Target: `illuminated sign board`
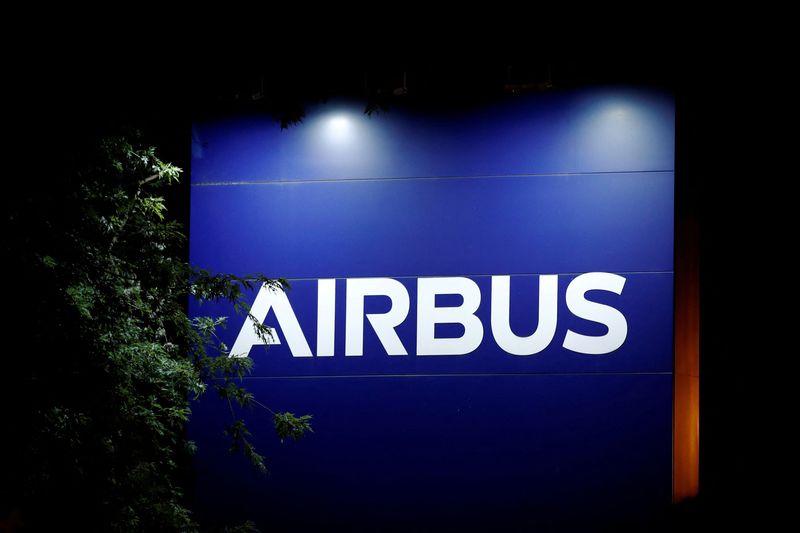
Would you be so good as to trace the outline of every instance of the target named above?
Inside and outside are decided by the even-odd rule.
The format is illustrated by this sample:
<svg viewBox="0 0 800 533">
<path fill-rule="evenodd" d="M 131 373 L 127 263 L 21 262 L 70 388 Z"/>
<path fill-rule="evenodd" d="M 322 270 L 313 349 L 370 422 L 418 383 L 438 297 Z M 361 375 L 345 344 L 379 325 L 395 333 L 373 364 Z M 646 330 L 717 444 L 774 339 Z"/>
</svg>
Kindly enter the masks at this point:
<svg viewBox="0 0 800 533">
<path fill-rule="evenodd" d="M 257 439 L 273 472 L 263 479 L 238 458 L 226 456 L 220 431 L 229 407 L 204 398 L 197 410 L 191 433 L 199 441 L 197 498 L 207 516 L 230 523 L 250 518 L 275 527 L 413 530 L 423 523 L 432 528 L 516 527 L 526 524 L 595 524 L 669 504 L 671 492 L 674 115 L 672 98 L 655 92 L 598 90 L 515 99 L 456 113 L 419 113 L 403 108 L 370 119 L 357 106 L 334 102 L 309 109 L 304 123 L 284 131 L 266 118 L 250 117 L 195 123 L 193 134 L 190 262 L 212 271 L 287 277 L 292 287 L 284 293 L 263 288 L 248 295 L 255 316 L 273 329 L 267 348 L 244 317 L 221 305 L 191 303 L 192 313 L 231 317 L 222 337 L 234 356 L 250 354 L 256 365 L 245 385 L 272 408 L 314 414 L 314 435 L 289 447 L 274 440 L 264 416 Z"/>
</svg>

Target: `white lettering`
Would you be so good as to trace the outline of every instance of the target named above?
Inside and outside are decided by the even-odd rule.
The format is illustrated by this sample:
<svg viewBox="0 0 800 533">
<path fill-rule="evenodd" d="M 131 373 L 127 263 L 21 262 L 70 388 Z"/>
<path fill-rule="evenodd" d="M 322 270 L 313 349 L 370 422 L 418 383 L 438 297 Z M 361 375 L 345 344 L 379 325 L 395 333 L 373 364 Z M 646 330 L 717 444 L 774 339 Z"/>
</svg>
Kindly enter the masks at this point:
<svg viewBox="0 0 800 533">
<path fill-rule="evenodd" d="M 555 335 L 557 324 L 558 275 L 540 275 L 539 279 L 538 324 L 534 333 L 526 337 L 521 337 L 514 334 L 510 326 L 510 276 L 492 276 L 491 311 L 491 327 L 494 338 L 500 348 L 513 355 L 524 356 L 536 354 L 544 350 L 550 343 Z"/>
<path fill-rule="evenodd" d="M 483 342 L 484 326 L 476 314 L 481 304 L 482 294 L 476 282 L 466 277 L 435 277 L 417 279 L 416 356 L 464 355 L 475 351 Z M 403 284 L 392 278 L 355 278 L 346 280 L 345 323 L 345 356 L 363 356 L 365 317 L 388 355 L 408 355 L 407 351 L 395 329 L 407 319 L 410 308 L 410 295 Z M 581 354 L 598 355 L 610 353 L 620 348 L 627 338 L 628 326 L 625 316 L 616 308 L 586 299 L 586 292 L 597 290 L 621 295 L 626 281 L 624 277 L 612 273 L 592 272 L 577 276 L 566 288 L 566 304 L 569 311 L 579 318 L 606 326 L 608 330 L 604 335 L 584 335 L 571 330 L 566 331 L 562 347 Z M 552 343 L 558 324 L 558 275 L 539 275 L 538 317 L 535 331 L 527 336 L 517 336 L 511 329 L 511 275 L 491 276 L 491 331 L 497 346 L 511 355 L 526 356 L 540 353 Z M 251 308 L 251 316 L 263 324 L 268 312 L 272 310 L 293 357 L 313 357 L 310 348 L 285 292 L 264 285 L 260 289 Z M 331 357 L 335 356 L 336 320 L 336 279 L 319 279 L 317 287 L 317 357 Z M 253 321 L 248 317 L 241 329 L 230 352 L 230 357 L 246 357 L 254 345 L 282 344 L 275 328 L 266 327 L 267 339 L 260 337 Z M 365 313 L 365 297 L 389 297 L 391 307 L 384 313 Z M 460 324 L 465 330 L 460 337 L 436 337 L 436 324 Z M 436 307 L 436 295 L 459 295 L 463 300 L 459 306 Z"/>
<path fill-rule="evenodd" d="M 462 277 L 418 278 L 417 319 L 417 356 L 436 355 L 462 355 L 472 352 L 479 346 L 483 339 L 484 328 L 479 318 L 474 314 L 480 305 L 481 295 L 479 287 L 472 279 Z M 435 327 L 436 323 L 460 324 L 464 325 L 464 334 L 457 338 L 435 338 Z M 463 303 L 456 307 L 436 307 L 435 300 L 437 294 L 459 294 L 463 299 Z"/>
<path fill-rule="evenodd" d="M 317 351 L 316 355 L 319 357 L 330 357 L 334 355 L 335 326 L 335 301 L 336 279 L 319 279 L 318 284 L 317 330 Z"/>
<path fill-rule="evenodd" d="M 594 355 L 607 354 L 619 348 L 624 343 L 627 336 L 627 321 L 620 311 L 609 306 L 590 301 L 585 298 L 585 292 L 592 290 L 604 290 L 621 295 L 626 279 L 620 275 L 598 272 L 581 274 L 571 282 L 566 291 L 566 301 L 568 309 L 577 317 L 602 324 L 608 326 L 608 332 L 601 336 L 587 336 L 568 330 L 563 343 L 564 348 L 578 353 Z"/>
<path fill-rule="evenodd" d="M 396 280 L 389 278 L 358 278 L 347 280 L 346 301 L 345 356 L 363 356 L 364 300 L 365 296 L 388 296 L 391 301 L 391 307 L 388 312 L 381 314 L 367 314 L 366 317 L 369 321 L 388 355 L 408 355 L 394 328 L 401 324 L 408 315 L 410 304 L 408 292 L 402 284 Z"/>
<path fill-rule="evenodd" d="M 292 308 L 284 291 L 269 287 L 265 283 L 259 291 L 249 313 L 263 324 L 269 310 L 273 309 L 276 319 L 286 338 L 287 343 L 294 357 L 311 357 L 312 353 Z M 257 334 L 254 322 L 248 316 L 230 352 L 230 357 L 246 357 L 253 345 L 280 344 L 280 340 L 274 328 L 267 328 L 271 334 L 265 341 Z"/>
</svg>

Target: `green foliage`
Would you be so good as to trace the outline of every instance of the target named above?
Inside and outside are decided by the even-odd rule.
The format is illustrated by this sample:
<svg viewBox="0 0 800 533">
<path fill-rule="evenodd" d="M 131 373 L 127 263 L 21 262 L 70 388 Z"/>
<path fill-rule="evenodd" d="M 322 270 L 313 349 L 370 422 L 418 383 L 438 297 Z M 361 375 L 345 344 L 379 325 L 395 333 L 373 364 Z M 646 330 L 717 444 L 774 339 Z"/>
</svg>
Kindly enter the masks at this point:
<svg viewBox="0 0 800 533">
<path fill-rule="evenodd" d="M 36 258 L 20 269 L 42 287 L 39 313 L 34 314 L 28 334 L 39 340 L 29 364 L 20 364 L 19 374 L 33 396 L 27 432 L 20 436 L 20 465 L 12 473 L 22 490 L 21 498 L 59 507 L 66 514 L 85 517 L 79 529 L 117 531 L 189 531 L 198 529 L 185 502 L 181 473 L 196 445 L 185 437 L 191 402 L 210 389 L 231 406 L 231 423 L 224 430 L 231 442 L 231 451 L 241 451 L 259 471 L 266 472 L 265 460 L 254 448 L 248 428 L 233 406 L 265 408 L 241 384 L 254 362 L 248 357 L 229 357 L 229 349 L 216 335 L 228 317 L 187 317 L 186 304 L 190 296 L 202 301 L 228 301 L 238 313 L 249 315 L 263 339 L 271 332 L 250 315 L 244 292 L 264 285 L 281 290 L 289 287 L 285 279 L 272 280 L 261 275 L 238 276 L 191 268 L 181 259 L 186 240 L 180 225 L 168 219 L 164 189 L 177 183 L 182 170 L 158 159 L 153 148 L 140 148 L 125 138 L 105 139 L 89 165 L 64 184 L 59 199 L 59 211 L 37 222 L 22 207 L 10 218 L 43 226 L 39 238 L 18 243 L 17 249 Z M 290 413 L 272 413 L 278 437 L 297 439 L 311 429 L 309 416 L 296 417 Z M 255 531 L 253 524 L 245 524 L 236 531 Z M 67 520 L 34 516 L 31 520 Z"/>
<path fill-rule="evenodd" d="M 223 529 L 223 533 L 260 533 L 256 526 L 252 521 L 248 521 L 238 526 L 226 527 Z"/>
<path fill-rule="evenodd" d="M 308 415 L 297 417 L 292 413 L 287 412 L 283 413 L 274 413 L 273 419 L 277 432 L 282 441 L 286 438 L 291 438 L 296 441 L 309 431 L 313 431 L 310 424 L 312 416 Z"/>
</svg>

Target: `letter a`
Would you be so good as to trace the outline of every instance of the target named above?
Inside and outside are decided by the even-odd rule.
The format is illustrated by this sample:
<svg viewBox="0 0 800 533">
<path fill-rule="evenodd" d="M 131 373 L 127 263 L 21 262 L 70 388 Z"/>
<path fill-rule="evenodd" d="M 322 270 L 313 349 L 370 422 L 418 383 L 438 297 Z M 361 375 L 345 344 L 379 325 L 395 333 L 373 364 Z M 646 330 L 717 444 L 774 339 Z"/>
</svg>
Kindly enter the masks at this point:
<svg viewBox="0 0 800 533">
<path fill-rule="evenodd" d="M 274 311 L 278 324 L 283 332 L 293 357 L 312 357 L 312 352 L 304 335 L 293 310 L 284 291 L 269 287 L 267 284 L 263 284 L 257 295 L 250 312 L 262 325 L 270 309 Z M 257 333 L 253 322 L 248 316 L 230 352 L 230 357 L 246 357 L 253 345 L 276 344 L 281 343 L 276 331 L 272 328 L 267 328 L 270 333 L 266 343 Z"/>
</svg>

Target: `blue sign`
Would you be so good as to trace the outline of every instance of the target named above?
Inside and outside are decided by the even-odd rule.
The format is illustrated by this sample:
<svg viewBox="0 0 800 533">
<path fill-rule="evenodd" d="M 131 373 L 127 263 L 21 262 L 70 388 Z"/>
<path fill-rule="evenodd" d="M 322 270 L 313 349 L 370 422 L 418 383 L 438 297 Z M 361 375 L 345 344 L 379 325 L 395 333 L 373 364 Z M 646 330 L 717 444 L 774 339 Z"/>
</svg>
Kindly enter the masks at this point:
<svg viewBox="0 0 800 533">
<path fill-rule="evenodd" d="M 258 338 L 249 320 L 223 305 L 191 303 L 191 313 L 231 317 L 222 338 L 234 356 L 251 355 L 256 367 L 245 385 L 272 409 L 314 414 L 314 433 L 305 440 L 283 446 L 272 436 L 267 413 L 252 412 L 251 425 L 273 473 L 261 478 L 239 457 L 227 457 L 220 429 L 230 416 L 228 406 L 205 397 L 196 410 L 191 430 L 201 447 L 196 460 L 199 506 L 212 522 L 260 521 L 265 527 L 359 531 L 464 530 L 576 527 L 612 524 L 669 504 L 671 495 L 674 109 L 669 95 L 629 90 L 599 90 L 514 99 L 456 114 L 421 114 L 399 109 L 369 119 L 357 106 L 334 102 L 310 109 L 303 124 L 283 131 L 267 118 L 238 118 L 194 125 L 190 262 L 209 270 L 241 274 L 258 272 L 291 280 L 286 293 L 262 288 L 249 294 L 253 315 L 273 329 L 271 339 Z"/>
</svg>

